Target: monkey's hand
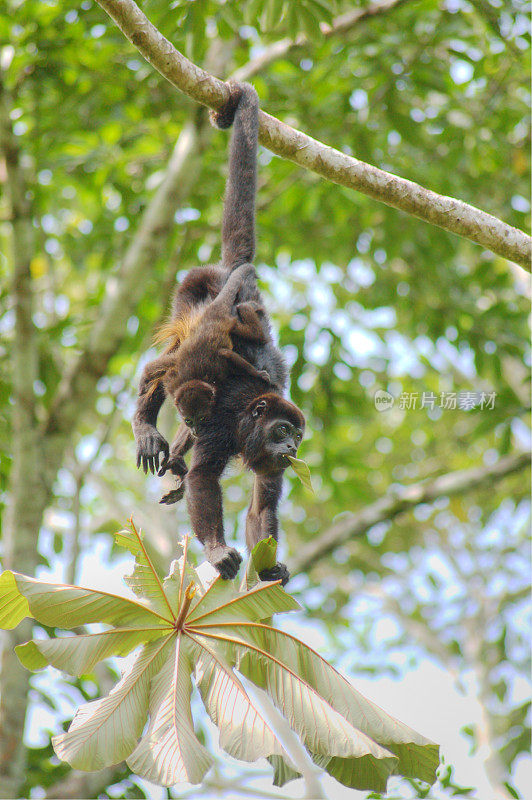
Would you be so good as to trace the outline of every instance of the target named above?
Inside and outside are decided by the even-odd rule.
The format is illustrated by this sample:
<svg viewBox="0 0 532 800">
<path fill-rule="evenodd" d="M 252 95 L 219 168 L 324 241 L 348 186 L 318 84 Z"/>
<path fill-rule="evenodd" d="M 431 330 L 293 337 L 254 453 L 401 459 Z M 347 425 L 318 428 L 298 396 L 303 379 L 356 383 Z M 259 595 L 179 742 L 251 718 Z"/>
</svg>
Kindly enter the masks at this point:
<svg viewBox="0 0 532 800">
<path fill-rule="evenodd" d="M 145 423 L 135 430 L 137 447 L 136 456 L 137 458 L 136 463 L 138 469 L 142 466 L 145 475 L 150 470 L 153 475 L 159 468 L 159 456 L 162 452 L 166 460 L 169 454 L 169 444 L 154 426 Z"/>
<path fill-rule="evenodd" d="M 187 474 L 188 468 L 182 455 L 170 453 L 162 461 L 158 472 L 158 476 L 161 477 L 168 471 L 177 477 L 182 478 Z"/>
<path fill-rule="evenodd" d="M 265 569 L 260 572 L 259 576 L 262 581 L 276 581 L 281 580 L 281 585 L 285 586 L 291 576 L 285 564 L 278 561 L 274 567 Z"/>
<path fill-rule="evenodd" d="M 236 549 L 232 548 L 225 544 L 218 544 L 206 551 L 207 558 L 211 565 L 217 569 L 223 579 L 227 580 L 235 578 L 238 572 L 242 558 Z"/>
</svg>

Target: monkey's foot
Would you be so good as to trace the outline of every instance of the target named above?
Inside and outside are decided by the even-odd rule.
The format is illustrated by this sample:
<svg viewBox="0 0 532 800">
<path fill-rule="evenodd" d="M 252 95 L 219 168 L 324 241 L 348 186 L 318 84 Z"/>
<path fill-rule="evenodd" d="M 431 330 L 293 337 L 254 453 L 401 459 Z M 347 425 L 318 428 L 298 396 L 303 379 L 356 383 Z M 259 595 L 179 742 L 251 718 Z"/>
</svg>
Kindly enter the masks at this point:
<svg viewBox="0 0 532 800">
<path fill-rule="evenodd" d="M 272 384 L 271 377 L 268 371 L 264 370 L 259 370 L 259 374 L 261 378 L 271 385 Z"/>
<path fill-rule="evenodd" d="M 217 569 L 223 579 L 228 580 L 235 578 L 238 572 L 242 558 L 236 549 L 232 548 L 227 545 L 219 545 L 214 547 L 207 552 L 207 558 L 211 565 Z"/>
<path fill-rule="evenodd" d="M 185 485 L 183 481 L 176 489 L 170 491 L 161 497 L 158 504 L 165 504 L 169 505 L 174 504 L 180 501 L 184 495 L 185 489 Z"/>
<path fill-rule="evenodd" d="M 187 474 L 188 470 L 186 463 L 182 455 L 173 455 L 170 453 L 162 462 L 158 471 L 158 476 L 161 477 L 168 471 L 177 477 L 182 478 Z"/>
<path fill-rule="evenodd" d="M 290 577 L 290 574 L 285 564 L 278 561 L 274 567 L 265 569 L 260 572 L 259 576 L 262 581 L 276 581 L 280 580 L 282 586 L 286 585 Z"/>
</svg>

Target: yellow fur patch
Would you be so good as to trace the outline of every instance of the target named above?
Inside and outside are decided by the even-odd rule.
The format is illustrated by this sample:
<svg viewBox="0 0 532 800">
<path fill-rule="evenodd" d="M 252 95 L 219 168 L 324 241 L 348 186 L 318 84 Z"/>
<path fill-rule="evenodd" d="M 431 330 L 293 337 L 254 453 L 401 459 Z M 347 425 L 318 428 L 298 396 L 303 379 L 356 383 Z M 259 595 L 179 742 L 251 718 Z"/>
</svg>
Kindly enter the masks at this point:
<svg viewBox="0 0 532 800">
<path fill-rule="evenodd" d="M 190 309 L 189 314 L 185 317 L 172 319 L 162 325 L 156 333 L 153 340 L 155 345 L 161 345 L 165 344 L 164 353 L 167 353 L 178 348 L 181 342 L 190 336 L 197 326 L 204 312 L 203 308 Z"/>
<path fill-rule="evenodd" d="M 197 326 L 204 312 L 204 307 L 190 308 L 187 317 L 174 318 L 161 325 L 154 336 L 153 343 L 160 346 L 166 344 L 162 353 L 166 354 L 178 349 L 180 344 L 191 335 Z M 163 374 L 153 379 L 147 388 L 146 393 L 148 397 L 151 397 L 161 383 Z"/>
</svg>

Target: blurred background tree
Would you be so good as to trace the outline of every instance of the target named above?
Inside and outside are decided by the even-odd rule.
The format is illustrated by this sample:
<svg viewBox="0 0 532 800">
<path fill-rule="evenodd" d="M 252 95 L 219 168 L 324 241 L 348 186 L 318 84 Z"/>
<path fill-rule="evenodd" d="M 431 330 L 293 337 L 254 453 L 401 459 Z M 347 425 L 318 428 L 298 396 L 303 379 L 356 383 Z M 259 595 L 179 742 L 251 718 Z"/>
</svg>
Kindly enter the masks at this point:
<svg viewBox="0 0 532 800">
<path fill-rule="evenodd" d="M 260 151 L 258 274 L 292 371 L 291 395 L 308 417 L 308 432 L 300 453 L 313 468 L 315 499 L 289 476 L 282 514 L 284 559 L 295 568 L 291 588 L 313 617 L 290 622 L 389 711 L 442 744 L 446 762 L 433 790 L 397 780 L 394 797 L 518 797 L 529 779 L 523 761 L 528 745 L 528 479 L 528 282 L 522 269 L 464 240 Z M 173 285 L 193 266 L 218 259 L 227 134 L 210 129 L 204 112 L 151 69 L 92 0 L 67 5 L 51 0 L 7 0 L 0 18 L 0 232 L 2 364 L 0 432 L 4 566 L 61 580 L 110 586 L 125 565 L 110 536 L 133 513 L 163 565 L 169 564 L 176 539 L 188 529 L 185 507 L 160 508 L 156 500 L 172 483 L 136 472 L 130 421 L 140 368 L 152 355 L 151 336 L 167 310 Z M 168 2 L 150 0 L 141 6 L 160 31 L 197 64 L 224 79 L 239 70 L 254 81 L 264 110 L 348 154 L 483 209 L 521 229 L 529 227 L 529 26 L 522 0 L 382 0 L 363 5 L 351 23 L 332 35 L 319 28 L 355 8 L 351 3 L 304 0 Z M 0 680 L 0 797 L 157 797 L 123 767 L 88 776 L 70 771 L 53 756 L 49 742 L 81 699 L 97 696 L 111 684 L 108 670 L 67 683 L 55 674 L 29 678 L 13 656 L 12 646 L 31 634 L 24 626 L 5 639 Z M 298 796 L 298 784 L 263 791 L 263 773 L 223 761 L 195 796 Z M 228 538 L 240 543 L 250 479 L 235 464 L 225 482 Z M 454 687 L 469 700 L 464 717 L 450 714 Z M 391 394 L 394 406 L 383 412 L 374 403 L 378 389 Z M 167 408 L 160 424 L 169 438 L 177 421 Z"/>
</svg>

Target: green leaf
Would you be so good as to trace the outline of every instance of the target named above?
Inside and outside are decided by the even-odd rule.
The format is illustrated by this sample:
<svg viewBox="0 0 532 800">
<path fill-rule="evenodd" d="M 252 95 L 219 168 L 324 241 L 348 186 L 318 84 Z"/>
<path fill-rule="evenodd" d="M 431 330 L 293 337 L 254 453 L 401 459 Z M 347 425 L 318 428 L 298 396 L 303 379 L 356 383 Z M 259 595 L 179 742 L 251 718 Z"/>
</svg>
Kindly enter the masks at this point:
<svg viewBox="0 0 532 800">
<path fill-rule="evenodd" d="M 290 462 L 292 468 L 304 486 L 314 494 L 314 491 L 311 480 L 310 470 L 305 461 L 289 456 L 285 456 Z"/>
<path fill-rule="evenodd" d="M 283 13 L 285 2 L 285 0 L 266 0 L 265 9 L 262 17 L 264 29 L 268 31 L 275 29 L 280 23 Z"/>
<path fill-rule="evenodd" d="M 32 617 L 29 606 L 28 601 L 20 591 L 17 584 L 14 573 L 8 570 L 3 572 L 0 576 L 0 629 L 14 629 L 25 617 Z"/>
<path fill-rule="evenodd" d="M 282 756 L 277 755 L 273 755 L 266 758 L 272 766 L 274 770 L 273 785 L 280 787 L 291 781 L 300 778 L 301 774 L 292 768 L 285 760 Z"/>
<path fill-rule="evenodd" d="M 242 591 L 248 590 L 255 586 L 260 580 L 259 573 L 266 569 L 271 569 L 277 564 L 277 541 L 271 536 L 266 539 L 262 539 L 256 544 L 251 552 L 240 587 Z"/>
<path fill-rule="evenodd" d="M 266 539 L 260 540 L 253 548 L 250 559 L 257 573 L 259 573 L 266 569 L 272 569 L 276 564 L 277 560 L 276 556 L 277 552 L 277 541 L 271 536 Z"/>
<path fill-rule="evenodd" d="M 118 545 L 127 549 L 135 556 L 135 567 L 132 575 L 125 578 L 127 584 L 138 597 L 147 601 L 154 611 L 164 616 L 172 618 L 176 609 L 172 609 L 164 592 L 161 578 L 158 574 L 148 554 L 142 539 L 141 532 L 137 530 L 131 518 L 130 523 L 130 530 L 124 529 L 115 534 L 115 540 Z"/>
</svg>

